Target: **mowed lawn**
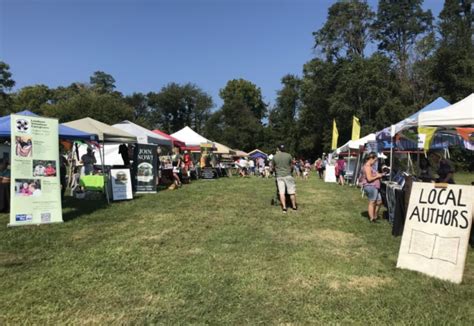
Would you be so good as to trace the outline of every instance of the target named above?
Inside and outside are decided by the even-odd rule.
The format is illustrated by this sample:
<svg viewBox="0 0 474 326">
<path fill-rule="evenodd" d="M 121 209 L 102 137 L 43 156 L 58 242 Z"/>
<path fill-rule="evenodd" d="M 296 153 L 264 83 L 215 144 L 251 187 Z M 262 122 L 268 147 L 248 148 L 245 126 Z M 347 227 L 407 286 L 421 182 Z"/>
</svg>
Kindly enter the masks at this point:
<svg viewBox="0 0 474 326">
<path fill-rule="evenodd" d="M 278 207 L 269 206 L 275 190 L 274 179 L 234 178 L 195 182 L 176 191 L 164 191 L 151 195 L 143 195 L 132 201 L 113 204 L 107 207 L 92 201 L 69 201 L 64 214 L 66 223 L 31 227 L 6 228 L 8 217 L 5 213 L 0 216 L 0 324 L 139 324 L 148 323 L 171 324 L 312 324 L 343 323 L 372 324 L 474 324 L 474 250 L 469 249 L 463 284 L 456 285 L 409 271 L 396 269 L 396 262 L 401 238 L 393 238 L 387 221 L 371 225 L 361 213 L 366 211 L 367 202 L 358 189 L 323 183 L 313 176 L 310 180 L 297 182 L 300 210 L 283 215 Z"/>
</svg>

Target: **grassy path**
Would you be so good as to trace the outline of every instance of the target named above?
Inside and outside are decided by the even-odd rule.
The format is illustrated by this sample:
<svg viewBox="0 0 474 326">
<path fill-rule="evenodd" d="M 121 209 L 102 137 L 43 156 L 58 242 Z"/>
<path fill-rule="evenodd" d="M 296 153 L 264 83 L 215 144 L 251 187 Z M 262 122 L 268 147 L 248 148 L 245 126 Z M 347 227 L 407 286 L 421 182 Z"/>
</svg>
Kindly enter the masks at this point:
<svg viewBox="0 0 474 326">
<path fill-rule="evenodd" d="M 0 324 L 114 323 L 215 324 L 317 324 L 336 323 L 381 324 L 393 323 L 412 324 L 440 324 L 453 323 L 469 325 L 474 323 L 474 250 L 469 250 L 463 284 L 458 286 L 416 273 L 395 269 L 400 239 L 391 237 L 389 223 L 370 224 L 361 214 L 366 208 L 366 201 L 356 189 L 323 183 L 314 177 L 308 181 L 297 181 L 300 211 L 282 215 L 279 209 L 269 205 L 274 189 L 274 180 L 236 178 L 196 182 L 177 191 L 165 191 L 128 202 L 116 203 L 107 208 L 87 201 L 69 204 L 65 211 L 67 223 L 37 227 L 6 228 L 9 216 L 0 214 Z"/>
</svg>

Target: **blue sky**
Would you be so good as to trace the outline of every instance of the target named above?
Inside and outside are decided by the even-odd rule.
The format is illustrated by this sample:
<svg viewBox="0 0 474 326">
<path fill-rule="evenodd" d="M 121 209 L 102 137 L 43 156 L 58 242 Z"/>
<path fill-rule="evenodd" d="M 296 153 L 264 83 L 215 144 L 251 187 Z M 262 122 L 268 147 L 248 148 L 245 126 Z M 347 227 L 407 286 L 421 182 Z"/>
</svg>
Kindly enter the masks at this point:
<svg viewBox="0 0 474 326">
<path fill-rule="evenodd" d="M 265 101 L 273 103 L 280 84 L 281 77 L 288 73 L 300 75 L 304 63 L 314 56 L 312 32 L 324 25 L 328 8 L 336 0 L 128 0 L 0 0 L 0 59 L 8 63 L 18 88 L 28 85 L 45 84 L 51 87 L 66 86 L 75 81 L 87 82 L 94 71 L 101 70 L 111 74 L 116 80 L 117 89 L 124 93 L 158 91 L 169 82 L 194 83 L 210 94 L 218 106 L 222 103 L 217 94 L 229 79 L 243 78 L 251 81 L 261 88 Z M 430 9 L 436 17 L 443 6 L 444 0 L 425 0 L 424 7 Z M 370 0 L 373 9 L 378 1 Z"/>
</svg>

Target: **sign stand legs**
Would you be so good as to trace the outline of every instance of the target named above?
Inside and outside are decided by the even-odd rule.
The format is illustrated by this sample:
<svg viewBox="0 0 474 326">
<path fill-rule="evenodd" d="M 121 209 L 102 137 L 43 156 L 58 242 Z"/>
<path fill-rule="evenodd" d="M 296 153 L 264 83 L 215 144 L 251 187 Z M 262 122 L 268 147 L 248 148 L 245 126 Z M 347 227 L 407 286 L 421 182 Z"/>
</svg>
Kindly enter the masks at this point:
<svg viewBox="0 0 474 326">
<path fill-rule="evenodd" d="M 109 178 L 108 174 L 106 174 L 104 161 L 105 157 L 105 143 L 102 143 L 102 152 L 99 148 L 99 152 L 101 156 L 102 170 L 104 177 L 104 185 L 107 202 L 109 204 L 110 204 L 109 191 L 108 184 L 109 186 Z"/>
</svg>

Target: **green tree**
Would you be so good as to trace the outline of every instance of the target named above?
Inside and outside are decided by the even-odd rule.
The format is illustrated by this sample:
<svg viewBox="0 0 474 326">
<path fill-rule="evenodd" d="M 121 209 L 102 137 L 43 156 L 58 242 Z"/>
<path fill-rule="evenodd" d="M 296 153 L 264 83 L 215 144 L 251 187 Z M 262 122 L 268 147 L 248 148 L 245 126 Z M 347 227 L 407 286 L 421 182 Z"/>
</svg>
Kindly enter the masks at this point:
<svg viewBox="0 0 474 326">
<path fill-rule="evenodd" d="M 10 66 L 6 63 L 0 60 L 0 115 L 4 115 L 10 112 L 12 108 L 12 102 L 10 96 L 8 92 L 15 86 L 15 82 L 12 78 L 11 79 L 12 75 L 10 71 Z"/>
<path fill-rule="evenodd" d="M 126 104 L 123 99 L 111 94 L 100 94 L 90 89 L 86 88 L 78 91 L 78 93 L 69 98 L 60 100 L 52 104 L 48 104 L 42 107 L 43 112 L 49 116 L 58 118 L 61 122 L 65 122 L 83 118 L 90 117 L 108 124 L 114 124 L 124 120 L 133 120 L 133 108 Z"/>
<path fill-rule="evenodd" d="M 400 77 L 403 79 L 408 79 L 409 71 L 410 54 L 413 47 L 419 39 L 424 37 L 432 31 L 432 22 L 433 18 L 430 10 L 423 11 L 422 6 L 422 0 L 402 0 L 398 1 L 388 0 L 379 0 L 376 20 L 373 26 L 375 38 L 379 41 L 378 48 L 386 53 L 396 62 Z"/>
<path fill-rule="evenodd" d="M 133 93 L 133 94 L 125 97 L 124 100 L 129 106 L 133 108 L 133 119 L 132 121 L 144 127 L 151 129 L 154 127 L 151 120 L 151 112 L 150 108 L 148 104 L 148 99 L 145 94 L 139 93 Z"/>
<path fill-rule="evenodd" d="M 328 96 L 333 93 L 335 85 L 334 82 L 334 75 L 337 70 L 336 64 L 318 59 L 314 59 L 303 65 L 303 75 L 301 89 L 301 93 L 302 105 L 300 111 L 298 122 L 299 138 L 299 154 L 305 157 L 312 158 L 322 154 L 326 149 L 331 139 L 331 117 L 329 114 L 330 101 Z"/>
<path fill-rule="evenodd" d="M 286 75 L 280 80 L 283 86 L 281 90 L 278 91 L 275 107 L 270 111 L 267 129 L 271 130 L 270 136 L 267 132 L 266 143 L 270 142 L 269 146 L 272 150 L 280 143 L 284 143 L 287 147 L 290 153 L 296 153 L 298 148 L 298 131 L 297 120 L 301 104 L 301 80 L 297 77 L 293 75 Z M 268 139 L 269 135 L 272 139 Z"/>
<path fill-rule="evenodd" d="M 27 109 L 42 116 L 42 107 L 50 102 L 52 93 L 49 88 L 45 85 L 36 85 L 32 86 L 27 86 L 21 89 L 13 95 L 13 110 L 16 112 Z"/>
<path fill-rule="evenodd" d="M 205 135 L 209 138 L 216 141 L 221 142 L 231 147 L 249 151 L 263 144 L 264 134 L 264 129 L 262 123 L 262 119 L 266 116 L 267 106 L 263 101 L 260 88 L 248 81 L 242 79 L 236 80 L 229 80 L 226 85 L 219 93 L 224 102 L 221 108 L 212 115 L 206 124 Z"/>
<path fill-rule="evenodd" d="M 243 79 L 235 79 L 227 82 L 226 86 L 220 90 L 219 95 L 223 100 L 224 102 L 231 103 L 231 102 L 244 104 L 248 108 L 249 108 L 254 116 L 259 120 L 263 119 L 267 113 L 267 104 L 263 100 L 261 89 L 251 82 Z"/>
<path fill-rule="evenodd" d="M 233 99 L 229 101 L 225 101 L 221 109 L 213 114 L 206 125 L 205 135 L 210 139 L 217 141 L 233 148 L 237 148 L 245 151 L 249 151 L 254 149 L 260 145 L 263 138 L 263 127 L 260 120 L 255 117 L 250 107 L 240 99 Z"/>
<path fill-rule="evenodd" d="M 343 57 L 363 57 L 366 46 L 371 39 L 370 29 L 375 15 L 366 2 L 362 0 L 349 0 L 347 1 L 338 1 L 329 8 L 326 22 L 322 28 L 313 34 L 315 41 L 315 48 L 319 49 L 326 57 L 330 61 Z"/>
<path fill-rule="evenodd" d="M 98 93 L 103 94 L 108 93 L 112 93 L 116 87 L 115 84 L 115 80 L 111 75 L 106 73 L 102 71 L 97 71 L 93 73 L 93 74 L 90 78 L 90 83 L 93 89 L 97 91 Z"/>
<path fill-rule="evenodd" d="M 436 85 L 437 91 L 448 99 L 453 102 L 460 100 L 470 94 L 474 88 L 474 48 L 472 36 L 473 34 L 473 21 L 472 0 L 446 0 L 442 11 L 439 16 L 440 21 L 439 26 L 439 31 L 441 36 L 440 45 L 435 54 L 434 63 L 432 66 L 432 75 Z"/>
<path fill-rule="evenodd" d="M 164 131 L 170 133 L 177 131 L 187 125 L 199 133 L 203 130 L 205 124 L 210 115 L 210 111 L 213 106 L 212 97 L 206 93 L 196 85 L 189 83 L 182 85 L 175 83 L 170 83 L 161 89 L 159 93 L 150 92 L 147 96 L 149 105 L 151 108 L 151 115 L 154 126 L 158 127 Z"/>
</svg>

